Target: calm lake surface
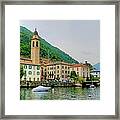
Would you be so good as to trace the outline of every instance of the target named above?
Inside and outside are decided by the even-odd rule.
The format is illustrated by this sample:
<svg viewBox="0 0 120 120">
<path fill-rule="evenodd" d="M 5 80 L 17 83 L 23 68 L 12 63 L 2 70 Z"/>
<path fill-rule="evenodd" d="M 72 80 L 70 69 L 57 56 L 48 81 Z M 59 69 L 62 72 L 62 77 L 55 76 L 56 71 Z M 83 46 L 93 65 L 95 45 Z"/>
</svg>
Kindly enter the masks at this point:
<svg viewBox="0 0 120 120">
<path fill-rule="evenodd" d="M 99 87 L 92 89 L 88 88 L 72 87 L 56 87 L 47 92 L 32 92 L 32 88 L 20 88 L 20 99 L 23 100 L 100 100 L 100 87 Z"/>
</svg>

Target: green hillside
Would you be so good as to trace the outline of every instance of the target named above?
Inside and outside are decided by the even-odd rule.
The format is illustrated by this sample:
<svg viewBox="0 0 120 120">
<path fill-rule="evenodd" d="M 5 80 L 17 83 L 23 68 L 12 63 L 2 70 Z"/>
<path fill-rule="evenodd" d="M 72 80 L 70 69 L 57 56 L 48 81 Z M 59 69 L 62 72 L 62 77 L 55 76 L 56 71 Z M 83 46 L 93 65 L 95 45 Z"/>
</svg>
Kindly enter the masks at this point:
<svg viewBox="0 0 120 120">
<path fill-rule="evenodd" d="M 40 50 L 40 57 L 45 58 L 50 58 L 51 60 L 58 61 L 62 61 L 70 63 L 78 63 L 78 61 L 77 61 L 67 54 L 58 48 L 53 46 L 50 44 L 45 40 L 41 38 L 40 39 L 40 47 L 41 45 Z M 26 28 L 22 26 L 20 26 L 20 55 L 24 57 L 30 58 L 31 52 L 31 48 L 30 50 L 31 44 L 31 38 L 33 34 L 33 32 L 32 32 Z"/>
</svg>

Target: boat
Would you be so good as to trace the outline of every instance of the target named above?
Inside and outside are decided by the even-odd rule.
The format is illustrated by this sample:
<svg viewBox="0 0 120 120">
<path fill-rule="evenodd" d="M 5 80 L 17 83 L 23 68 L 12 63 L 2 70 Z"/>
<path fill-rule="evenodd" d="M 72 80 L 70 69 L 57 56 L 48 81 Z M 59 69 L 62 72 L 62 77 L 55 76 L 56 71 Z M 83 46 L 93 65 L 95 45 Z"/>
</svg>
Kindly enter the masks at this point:
<svg viewBox="0 0 120 120">
<path fill-rule="evenodd" d="M 82 87 L 82 84 L 78 83 L 76 83 L 75 86 L 78 87 Z"/>
<path fill-rule="evenodd" d="M 32 92 L 46 92 L 51 89 L 51 87 L 39 86 L 37 87 L 32 89 Z"/>
<path fill-rule="evenodd" d="M 91 86 L 90 84 L 90 88 L 95 88 L 95 85 L 92 84 Z"/>
<path fill-rule="evenodd" d="M 89 94 L 88 97 L 92 97 L 93 96 Z"/>
</svg>

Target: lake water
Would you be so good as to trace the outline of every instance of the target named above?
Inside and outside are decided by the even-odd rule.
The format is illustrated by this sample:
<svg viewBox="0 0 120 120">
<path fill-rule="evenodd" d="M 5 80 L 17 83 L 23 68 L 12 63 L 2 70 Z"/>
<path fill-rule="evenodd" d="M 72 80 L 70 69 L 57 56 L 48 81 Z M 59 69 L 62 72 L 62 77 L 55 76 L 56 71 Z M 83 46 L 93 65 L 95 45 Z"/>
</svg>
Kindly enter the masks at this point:
<svg viewBox="0 0 120 120">
<path fill-rule="evenodd" d="M 100 87 L 99 87 L 92 89 L 88 88 L 72 87 L 56 87 L 51 90 L 47 92 L 32 92 L 32 89 L 30 88 L 26 89 L 28 88 L 20 88 L 20 99 L 23 100 L 100 100 Z"/>
</svg>

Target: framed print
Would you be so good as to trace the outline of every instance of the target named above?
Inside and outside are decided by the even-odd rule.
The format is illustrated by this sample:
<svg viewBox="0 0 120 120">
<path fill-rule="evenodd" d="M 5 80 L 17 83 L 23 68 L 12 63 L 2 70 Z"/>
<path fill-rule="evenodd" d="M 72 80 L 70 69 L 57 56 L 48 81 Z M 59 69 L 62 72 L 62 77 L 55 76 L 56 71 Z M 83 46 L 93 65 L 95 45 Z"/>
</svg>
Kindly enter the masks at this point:
<svg viewBox="0 0 120 120">
<path fill-rule="evenodd" d="M 59 119 L 89 119 L 119 119 L 119 81 L 118 57 L 119 33 L 119 2 L 117 1 L 84 1 L 78 0 L 80 1 L 15 1 L 17 2 L 9 1 L 2 2 L 2 6 L 1 19 L 2 21 L 1 28 L 1 66 L 1 118 L 6 119 Z"/>
</svg>

